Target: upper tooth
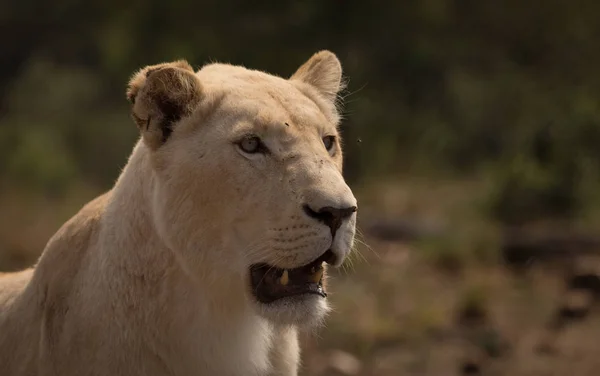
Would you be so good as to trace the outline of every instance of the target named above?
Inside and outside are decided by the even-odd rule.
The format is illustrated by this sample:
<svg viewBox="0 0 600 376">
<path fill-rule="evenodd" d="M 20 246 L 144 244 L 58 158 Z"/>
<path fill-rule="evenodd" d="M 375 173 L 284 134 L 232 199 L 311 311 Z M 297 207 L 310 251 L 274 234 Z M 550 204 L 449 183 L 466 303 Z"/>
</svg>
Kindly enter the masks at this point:
<svg viewBox="0 0 600 376">
<path fill-rule="evenodd" d="M 319 269 L 314 275 L 313 273 L 312 279 L 311 277 L 312 282 L 317 283 L 320 281 L 323 275 L 324 270 L 323 269 Z"/>
<path fill-rule="evenodd" d="M 289 280 L 288 270 L 284 270 L 284 271 L 280 279 L 280 284 L 285 286 L 286 285 L 288 284 Z"/>
<path fill-rule="evenodd" d="M 311 267 L 311 271 L 310 269 L 311 274 L 313 274 L 319 270 L 322 270 L 323 266 L 322 267 L 322 263 L 319 264 Z"/>
</svg>

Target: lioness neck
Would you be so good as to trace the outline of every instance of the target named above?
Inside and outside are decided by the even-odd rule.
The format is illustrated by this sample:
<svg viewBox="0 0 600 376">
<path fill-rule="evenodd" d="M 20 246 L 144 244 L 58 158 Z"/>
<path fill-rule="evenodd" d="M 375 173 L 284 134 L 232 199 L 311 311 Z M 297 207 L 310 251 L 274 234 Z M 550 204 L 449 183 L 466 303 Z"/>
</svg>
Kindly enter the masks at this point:
<svg viewBox="0 0 600 376">
<path fill-rule="evenodd" d="M 129 306 L 121 304 L 115 313 L 138 327 L 138 333 L 145 333 L 139 337 L 146 345 L 151 344 L 176 374 L 188 374 L 208 364 L 222 365 L 221 369 L 209 370 L 217 374 L 238 374 L 237 369 L 255 370 L 259 373 L 265 373 L 268 365 L 268 352 L 270 333 L 269 325 L 257 316 L 246 303 L 242 281 L 239 276 L 227 275 L 225 270 L 218 283 L 209 284 L 209 276 L 214 274 L 213 265 L 206 265 L 206 270 L 198 275 L 192 274 L 160 237 L 157 230 L 152 206 L 156 183 L 148 149 L 140 142 L 135 148 L 127 167 L 116 183 L 102 220 L 103 244 L 99 244 L 98 263 L 102 264 L 100 292 L 119 291 L 116 297 L 109 299 L 114 304 L 129 301 Z M 197 244 L 198 252 L 210 252 L 224 245 L 212 239 L 204 244 Z M 132 319 L 131 307 L 137 312 Z M 115 279 L 115 269 L 121 271 Z M 215 361 L 220 356 L 222 361 Z"/>
<path fill-rule="evenodd" d="M 32 333 L 41 341 L 39 359 L 61 370 L 73 369 L 74 363 L 80 363 L 80 369 L 104 369 L 108 374 L 149 375 L 160 374 L 187 375 L 192 374 L 247 375 L 264 374 L 268 371 L 272 329 L 268 323 L 254 314 L 244 298 L 242 278 L 223 278 L 223 284 L 207 285 L 207 279 L 189 273 L 158 235 L 152 216 L 153 171 L 150 165 L 149 152 L 143 144 L 138 143 L 124 171 L 111 191 L 91 202 L 61 228 L 48 244 L 36 268 L 31 282 L 23 294 L 23 313 L 34 299 L 41 309 L 36 320 L 43 320 L 42 332 Z M 219 244 L 198 244 L 198 252 L 206 252 Z M 22 317 L 4 325 L 28 325 Z M 15 305 L 15 317 L 19 315 L 18 301 Z M 206 265 L 208 274 L 212 274 L 211 265 Z"/>
</svg>

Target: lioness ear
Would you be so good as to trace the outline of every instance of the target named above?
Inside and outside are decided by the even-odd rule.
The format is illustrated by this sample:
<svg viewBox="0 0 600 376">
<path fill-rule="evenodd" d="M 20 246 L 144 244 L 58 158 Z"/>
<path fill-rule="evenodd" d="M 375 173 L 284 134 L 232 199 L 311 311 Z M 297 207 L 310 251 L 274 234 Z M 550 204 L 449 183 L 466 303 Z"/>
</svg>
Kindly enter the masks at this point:
<svg viewBox="0 0 600 376">
<path fill-rule="evenodd" d="M 174 123 L 191 114 L 196 105 L 200 102 L 202 95 L 202 87 L 191 66 L 185 61 L 180 61 L 160 64 L 146 67 L 134 74 L 129 83 L 127 91 L 127 97 L 132 104 L 132 117 L 140 130 L 146 143 L 150 148 L 155 149 L 165 143 L 172 132 Z"/>
<path fill-rule="evenodd" d="M 315 54 L 296 71 L 290 79 L 304 82 L 314 87 L 327 99 L 334 102 L 338 93 L 343 87 L 342 80 L 342 69 L 341 64 L 335 54 L 327 50 L 323 50 Z"/>
</svg>

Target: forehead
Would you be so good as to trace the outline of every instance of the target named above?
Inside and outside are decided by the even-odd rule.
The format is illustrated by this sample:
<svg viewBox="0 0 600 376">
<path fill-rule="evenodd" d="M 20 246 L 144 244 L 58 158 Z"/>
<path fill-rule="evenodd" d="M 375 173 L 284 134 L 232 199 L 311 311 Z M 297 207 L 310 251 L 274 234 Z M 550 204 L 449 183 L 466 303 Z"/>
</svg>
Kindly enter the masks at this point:
<svg viewBox="0 0 600 376">
<path fill-rule="evenodd" d="M 329 130 L 336 127 L 337 120 L 333 109 L 329 108 L 311 93 L 288 80 L 259 71 L 249 70 L 242 67 L 220 64 L 212 64 L 197 72 L 199 78 L 207 95 L 222 96 L 221 111 L 242 117 L 257 125 L 270 128 L 291 127 L 298 129 L 309 127 L 324 130 Z"/>
</svg>

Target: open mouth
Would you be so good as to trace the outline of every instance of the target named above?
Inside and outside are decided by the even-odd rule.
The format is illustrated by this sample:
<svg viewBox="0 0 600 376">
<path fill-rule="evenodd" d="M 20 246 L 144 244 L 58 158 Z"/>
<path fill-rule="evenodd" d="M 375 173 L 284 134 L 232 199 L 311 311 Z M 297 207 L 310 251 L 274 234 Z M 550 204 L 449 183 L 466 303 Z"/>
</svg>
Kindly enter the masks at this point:
<svg viewBox="0 0 600 376">
<path fill-rule="evenodd" d="M 330 249 L 317 259 L 306 265 L 292 269 L 283 269 L 263 263 L 250 266 L 250 276 L 252 289 L 255 296 L 259 302 L 267 304 L 282 298 L 305 294 L 312 294 L 326 297 L 327 295 L 323 288 L 322 281 L 324 272 L 323 263 L 325 262 L 330 264 L 335 261 L 335 256 Z"/>
</svg>

